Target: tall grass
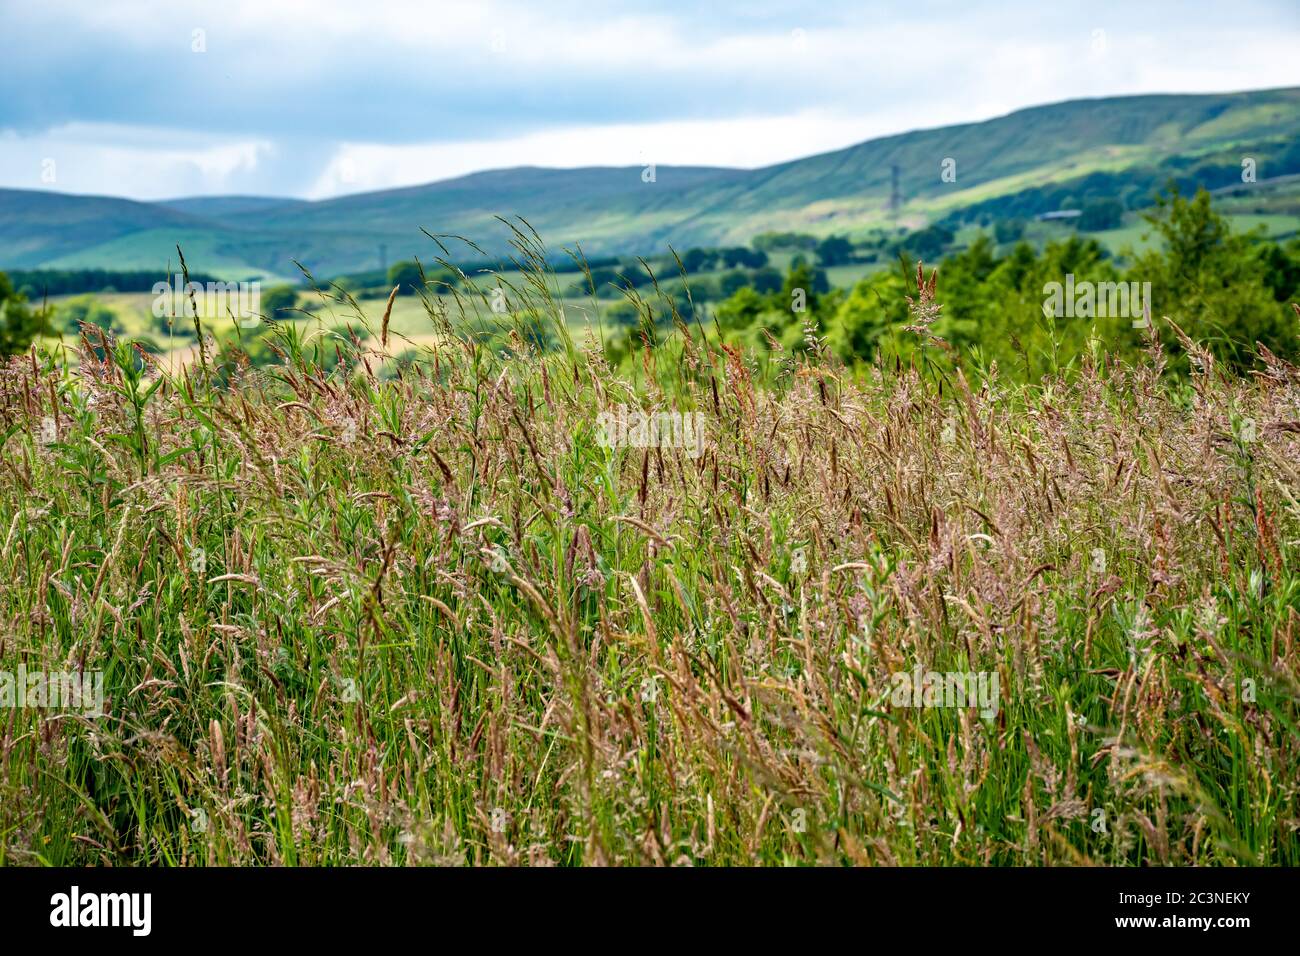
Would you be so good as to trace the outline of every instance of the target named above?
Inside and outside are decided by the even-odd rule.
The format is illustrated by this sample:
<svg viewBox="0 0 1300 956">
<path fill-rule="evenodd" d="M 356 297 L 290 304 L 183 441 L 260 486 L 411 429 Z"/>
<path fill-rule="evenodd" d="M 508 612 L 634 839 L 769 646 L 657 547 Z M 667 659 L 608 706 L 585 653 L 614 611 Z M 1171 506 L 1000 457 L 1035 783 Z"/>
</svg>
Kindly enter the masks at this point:
<svg viewBox="0 0 1300 956">
<path fill-rule="evenodd" d="M 275 329 L 279 365 L 219 371 L 210 355 L 173 376 L 110 341 L 84 341 L 78 367 L 37 353 L 9 362 L 0 381 L 5 483 L 0 488 L 0 670 L 104 670 L 108 697 L 102 718 L 33 708 L 0 710 L 0 862 L 27 864 L 1297 864 L 1298 690 L 1300 371 L 1265 354 L 1249 379 L 1223 375 L 1202 350 L 1190 382 L 1166 375 L 1159 341 L 1138 366 L 1111 365 L 1100 349 L 1073 373 L 1025 388 L 881 359 L 864 375 L 835 365 L 809 326 L 805 351 L 756 358 L 722 346 L 707 323 L 684 322 L 622 376 L 605 361 L 598 319 L 582 342 L 570 338 L 535 236 L 515 233 L 523 280 L 503 290 L 511 315 L 492 313 L 496 277 L 478 277 L 483 293 L 425 299 L 438 339 L 394 376 L 359 342 Z M 617 404 L 703 413 L 709 426 L 707 451 L 602 446 L 597 417 Z M 892 675 L 916 668 L 998 675 L 996 715 L 970 708 L 898 706 Z M 376 328 L 391 355 L 401 339 Z"/>
</svg>

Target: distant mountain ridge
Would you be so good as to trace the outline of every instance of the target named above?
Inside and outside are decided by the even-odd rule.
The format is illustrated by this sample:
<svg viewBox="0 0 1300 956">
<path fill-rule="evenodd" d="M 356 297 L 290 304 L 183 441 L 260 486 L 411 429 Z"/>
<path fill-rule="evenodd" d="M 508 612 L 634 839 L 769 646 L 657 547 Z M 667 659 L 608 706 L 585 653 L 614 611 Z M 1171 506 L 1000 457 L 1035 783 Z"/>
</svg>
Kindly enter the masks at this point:
<svg viewBox="0 0 1300 956">
<path fill-rule="evenodd" d="M 306 205 L 308 201 L 304 200 L 279 197 L 231 195 L 229 196 L 210 196 L 188 197 L 158 201 L 152 204 L 166 207 L 187 214 L 218 220 L 234 215 L 253 212 L 262 212 L 279 207 L 289 207 Z"/>
<path fill-rule="evenodd" d="M 1226 94 L 1151 95 L 1079 100 L 1025 109 L 987 121 L 903 133 L 760 169 L 658 166 L 650 176 L 642 167 L 543 168 L 527 166 L 480 172 L 438 182 L 316 201 L 246 196 L 192 197 L 151 203 L 24 190 L 0 190 L 0 268 L 75 268 L 161 269 L 175 265 L 175 246 L 180 243 L 192 267 L 229 278 L 296 276 L 295 258 L 321 277 L 377 267 L 382 249 L 388 262 L 418 254 L 431 259 L 437 249 L 421 232 L 461 234 L 496 252 L 504 249 L 505 231 L 495 216 L 524 216 L 554 251 L 580 244 L 589 255 L 663 252 L 667 246 L 742 244 L 759 232 L 792 230 L 824 235 L 892 224 L 920 225 L 974 208 L 995 216 L 1004 207 L 1021 213 L 1083 195 L 1142 194 L 1167 174 L 1193 184 L 1224 187 L 1247 156 L 1258 161 L 1260 178 L 1300 172 L 1300 87 Z M 890 197 L 896 175 L 903 203 L 891 211 Z M 955 172 L 955 182 L 940 176 L 945 167 Z"/>
</svg>

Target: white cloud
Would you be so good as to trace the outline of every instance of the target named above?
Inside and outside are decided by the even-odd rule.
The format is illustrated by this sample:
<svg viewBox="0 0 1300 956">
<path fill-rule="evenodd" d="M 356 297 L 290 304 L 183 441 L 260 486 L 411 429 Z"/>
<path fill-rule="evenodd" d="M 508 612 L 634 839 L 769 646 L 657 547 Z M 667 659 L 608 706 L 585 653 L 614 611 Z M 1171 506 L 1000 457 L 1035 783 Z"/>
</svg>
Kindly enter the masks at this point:
<svg viewBox="0 0 1300 956">
<path fill-rule="evenodd" d="M 1300 85 L 1300 16 L 1283 2 L 1237 0 L 1231 8 L 1191 2 L 1143 8 L 1122 0 L 1097 0 L 1081 12 L 1011 0 L 996 11 L 918 0 L 883 10 L 829 0 L 815 8 L 766 2 L 702 9 L 669 0 L 639 0 L 602 7 L 570 0 L 457 3 L 226 0 L 179 5 L 172 0 L 50 0 L 5 11 L 19 64 L 0 80 L 0 131 L 0 174 L 0 185 L 147 196 L 236 191 L 316 196 L 426 182 L 480 169 L 517 165 L 668 164 L 760 166 L 895 132 L 984 119 L 1022 107 L 1074 98 L 1155 92 L 1202 92 Z M 40 160 L 60 156 L 58 183 L 40 182 Z M 193 29 L 206 30 L 207 54 L 188 52 Z"/>
<path fill-rule="evenodd" d="M 242 186 L 255 182 L 260 165 L 276 151 L 271 141 L 231 141 L 227 138 L 165 129 L 77 123 L 56 128 L 40 135 L 22 137 L 12 132 L 0 133 L 0 182 L 9 187 L 157 199 L 200 193 L 240 192 Z M 54 182 L 46 180 L 53 170 Z"/>
</svg>

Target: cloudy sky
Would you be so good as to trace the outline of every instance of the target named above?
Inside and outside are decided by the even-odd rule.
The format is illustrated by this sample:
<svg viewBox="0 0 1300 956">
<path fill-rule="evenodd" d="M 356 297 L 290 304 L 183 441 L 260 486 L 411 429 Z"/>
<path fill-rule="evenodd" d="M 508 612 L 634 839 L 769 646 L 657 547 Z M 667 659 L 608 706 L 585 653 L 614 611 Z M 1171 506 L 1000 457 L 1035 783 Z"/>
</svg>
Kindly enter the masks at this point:
<svg viewBox="0 0 1300 956">
<path fill-rule="evenodd" d="M 1144 3 L 1100 1 L 1063 5 L 1013 0 L 986 3 L 894 2 L 649 2 L 326 0 L 38 0 L 0 0 L 0 186 L 151 198 L 230 193 L 319 197 L 437 180 L 481 169 L 523 165 L 555 166 L 665 164 L 761 166 L 905 130 L 988 118 L 1020 107 L 1074 98 L 1146 92 L 1209 92 L 1300 85 L 1300 5 L 1294 0 Z"/>
</svg>

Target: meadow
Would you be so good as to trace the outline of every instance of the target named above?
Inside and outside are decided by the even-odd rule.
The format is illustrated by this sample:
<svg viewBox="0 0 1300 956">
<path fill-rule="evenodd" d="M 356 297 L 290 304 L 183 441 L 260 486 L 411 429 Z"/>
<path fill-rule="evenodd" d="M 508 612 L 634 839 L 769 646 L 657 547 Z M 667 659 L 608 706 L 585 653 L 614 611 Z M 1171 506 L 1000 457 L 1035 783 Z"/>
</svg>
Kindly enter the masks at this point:
<svg viewBox="0 0 1300 956">
<path fill-rule="evenodd" d="M 212 348 L 173 368 L 87 329 L 76 363 L 39 351 L 7 361 L 0 390 L 5 481 L 0 491 L 0 671 L 104 672 L 103 714 L 32 707 L 10 709 L 0 727 L 0 864 L 939 865 L 1297 865 L 1300 695 L 1300 369 L 1261 349 L 1248 375 L 1229 371 L 1169 321 L 1155 321 L 1139 359 L 1119 361 L 1100 349 L 1029 384 L 930 361 L 946 347 L 928 334 L 944 289 L 923 276 L 907 302 L 916 349 L 852 369 L 836 359 L 811 321 L 797 350 L 773 340 L 761 361 L 702 322 L 675 321 L 671 336 L 615 368 L 595 327 L 572 328 L 540 249 L 517 233 L 512 315 L 494 316 L 471 294 L 362 304 L 368 342 L 392 356 L 415 345 L 418 356 L 384 377 L 358 342 L 288 322 L 274 328 L 276 362 L 220 370 Z M 703 455 L 667 442 L 608 441 L 600 417 L 616 408 L 698 415 L 706 434 Z M 980 701 L 915 686 L 931 673 L 968 678 Z M 1168 367 L 1171 346 L 1192 360 L 1185 376 Z"/>
</svg>

